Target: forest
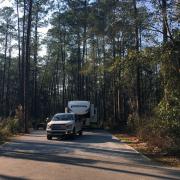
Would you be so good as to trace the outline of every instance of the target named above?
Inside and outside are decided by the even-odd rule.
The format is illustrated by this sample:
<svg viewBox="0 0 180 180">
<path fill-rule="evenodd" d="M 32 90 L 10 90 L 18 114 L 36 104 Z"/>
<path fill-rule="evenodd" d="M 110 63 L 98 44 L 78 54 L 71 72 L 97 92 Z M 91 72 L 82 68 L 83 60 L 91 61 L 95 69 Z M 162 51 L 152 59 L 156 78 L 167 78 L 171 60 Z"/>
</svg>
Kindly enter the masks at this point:
<svg viewBox="0 0 180 180">
<path fill-rule="evenodd" d="M 0 114 L 1 130 L 7 123 L 11 124 L 11 131 L 28 131 L 34 122 L 40 121 L 57 112 L 63 112 L 69 100 L 88 100 L 97 107 L 98 115 L 98 127 L 107 127 L 115 129 L 128 128 L 150 143 L 152 138 L 157 140 L 152 142 L 166 149 L 180 147 L 180 41 L 180 4 L 178 0 L 11 0 L 9 6 L 1 6 L 0 13 Z M 17 122 L 21 128 L 14 127 Z"/>
</svg>

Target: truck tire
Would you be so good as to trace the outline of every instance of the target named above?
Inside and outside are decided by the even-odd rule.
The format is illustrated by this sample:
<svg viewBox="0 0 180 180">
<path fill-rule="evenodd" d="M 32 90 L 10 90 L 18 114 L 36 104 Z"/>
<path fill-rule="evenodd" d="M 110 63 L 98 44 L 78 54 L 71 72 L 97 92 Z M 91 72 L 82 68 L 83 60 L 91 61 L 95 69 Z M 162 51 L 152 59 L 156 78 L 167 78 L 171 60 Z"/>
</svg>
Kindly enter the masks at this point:
<svg viewBox="0 0 180 180">
<path fill-rule="evenodd" d="M 52 140 L 52 136 L 48 135 L 47 134 L 47 139 L 50 140 Z"/>
<path fill-rule="evenodd" d="M 82 136 L 83 135 L 83 131 L 81 129 L 79 132 L 79 136 Z"/>
<path fill-rule="evenodd" d="M 77 135 L 76 134 L 76 130 L 74 126 L 73 132 L 73 136 Z"/>
</svg>

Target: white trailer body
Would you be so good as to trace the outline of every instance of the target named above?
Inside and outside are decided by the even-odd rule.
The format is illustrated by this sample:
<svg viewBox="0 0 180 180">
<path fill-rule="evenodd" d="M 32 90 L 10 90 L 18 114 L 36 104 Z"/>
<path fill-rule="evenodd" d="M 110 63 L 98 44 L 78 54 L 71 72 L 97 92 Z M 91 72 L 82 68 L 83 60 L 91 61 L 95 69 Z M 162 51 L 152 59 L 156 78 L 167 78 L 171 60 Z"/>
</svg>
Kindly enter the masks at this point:
<svg viewBox="0 0 180 180">
<path fill-rule="evenodd" d="M 98 112 L 94 109 L 96 109 L 92 103 L 91 105 L 89 101 L 69 101 L 68 104 L 67 111 L 70 112 L 74 113 L 83 119 L 84 122 L 86 126 L 90 125 L 91 122 L 96 122 L 97 120 L 95 112 Z"/>
<path fill-rule="evenodd" d="M 90 102 L 88 101 L 69 101 L 68 104 L 68 111 L 71 112 L 72 112 L 78 115 L 85 115 L 89 113 L 90 111 Z"/>
</svg>

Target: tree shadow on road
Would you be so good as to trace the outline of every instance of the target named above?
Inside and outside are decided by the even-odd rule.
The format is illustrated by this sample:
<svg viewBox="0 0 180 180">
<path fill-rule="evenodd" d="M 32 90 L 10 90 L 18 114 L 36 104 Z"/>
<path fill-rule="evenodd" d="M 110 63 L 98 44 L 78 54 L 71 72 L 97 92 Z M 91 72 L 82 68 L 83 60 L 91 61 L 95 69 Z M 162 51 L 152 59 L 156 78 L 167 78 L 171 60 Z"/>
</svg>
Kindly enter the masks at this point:
<svg viewBox="0 0 180 180">
<path fill-rule="evenodd" d="M 118 148 L 114 149 L 106 147 L 93 146 L 90 144 L 84 144 L 80 142 L 75 140 L 74 142 L 68 140 L 62 142 L 57 140 L 55 141 L 39 142 L 31 141 L 25 140 L 27 141 L 19 140 L 15 140 L 13 141 L 12 141 L 10 146 L 4 147 L 4 149 L 6 152 L 14 150 L 17 151 L 31 152 L 35 153 L 50 154 L 59 154 L 57 153 L 66 154 L 71 154 L 78 150 L 82 152 L 90 153 L 91 154 L 96 156 L 113 157 L 122 157 L 126 158 L 130 160 L 134 160 L 137 164 L 137 162 L 142 163 L 147 163 L 147 160 L 140 154 L 133 150 L 134 149 Z"/>
<path fill-rule="evenodd" d="M 45 162 L 59 163 L 62 164 L 71 165 L 89 168 L 93 168 L 98 170 L 102 170 L 120 173 L 124 173 L 149 177 L 155 178 L 166 179 L 180 179 L 175 177 L 169 177 L 169 175 L 175 175 L 180 177 L 180 172 L 175 170 L 167 170 L 160 167 L 156 167 L 148 166 L 146 161 L 142 161 L 141 156 L 133 151 L 132 152 L 124 151 L 123 149 L 116 151 L 94 147 L 90 147 L 80 143 L 68 144 L 69 143 L 61 144 L 56 142 L 56 144 L 47 144 L 50 142 L 45 143 L 25 141 L 15 141 L 6 147 L 0 149 L 0 156 L 17 159 L 31 160 Z M 92 153 L 99 155 L 103 155 L 109 157 L 110 155 L 115 157 L 119 157 L 121 156 L 129 159 L 133 163 L 114 162 L 109 159 L 107 160 L 102 160 L 98 158 L 96 159 L 90 158 L 86 158 L 76 155 L 76 157 L 69 157 L 78 149 L 85 152 Z M 146 173 L 141 170 L 146 168 L 147 169 L 155 169 L 162 172 L 163 175 Z M 132 167 L 130 171 L 128 167 Z M 133 167 L 136 170 L 132 170 Z M 139 161 L 137 156 L 139 156 Z"/>
<path fill-rule="evenodd" d="M 0 179 L 3 180 L 29 180 L 27 178 L 17 177 L 6 175 L 4 175 L 0 174 Z"/>
<path fill-rule="evenodd" d="M 25 153 L 13 151 L 6 153 L 0 155 L 7 157 L 19 159 L 32 160 L 44 162 L 49 162 L 58 163 L 62 164 L 79 166 L 88 168 L 92 168 L 98 170 L 102 170 L 120 173 L 124 173 L 136 175 L 162 179 L 169 179 L 176 180 L 180 178 L 166 176 L 166 175 L 151 174 L 147 173 L 141 171 L 143 170 L 137 171 L 137 168 L 136 171 L 129 170 L 126 168 L 121 167 L 121 168 L 116 167 L 112 168 L 107 166 L 96 164 L 99 163 L 99 160 L 94 160 L 85 158 L 69 157 L 52 155 L 33 153 Z M 180 173 L 177 171 L 173 173 L 177 175 L 179 173 L 180 176 Z M 122 165 L 124 166 L 123 162 Z"/>
</svg>

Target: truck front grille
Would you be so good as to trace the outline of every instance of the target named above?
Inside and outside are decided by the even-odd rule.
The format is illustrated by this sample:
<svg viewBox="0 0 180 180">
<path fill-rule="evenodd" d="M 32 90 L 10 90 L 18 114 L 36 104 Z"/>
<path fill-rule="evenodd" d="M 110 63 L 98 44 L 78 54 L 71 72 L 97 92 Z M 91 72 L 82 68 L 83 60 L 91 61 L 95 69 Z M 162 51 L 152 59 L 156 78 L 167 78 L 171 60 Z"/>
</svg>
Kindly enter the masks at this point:
<svg viewBox="0 0 180 180">
<path fill-rule="evenodd" d="M 62 124 L 53 124 L 51 128 L 53 130 L 66 130 L 66 126 Z"/>
</svg>

